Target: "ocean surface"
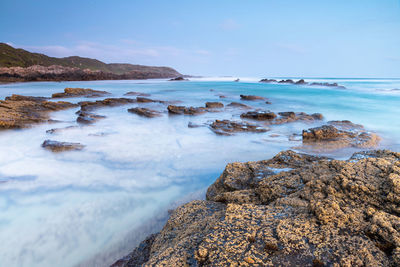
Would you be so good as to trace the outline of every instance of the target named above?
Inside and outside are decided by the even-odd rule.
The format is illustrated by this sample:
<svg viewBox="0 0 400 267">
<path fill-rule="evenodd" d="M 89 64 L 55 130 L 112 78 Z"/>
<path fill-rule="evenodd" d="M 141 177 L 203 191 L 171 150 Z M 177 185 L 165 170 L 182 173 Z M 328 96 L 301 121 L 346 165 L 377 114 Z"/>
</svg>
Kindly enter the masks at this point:
<svg viewBox="0 0 400 267">
<path fill-rule="evenodd" d="M 217 136 L 208 127 L 188 128 L 188 122 L 203 125 L 218 119 L 238 119 L 243 110 L 226 108 L 221 112 L 208 113 L 197 116 L 172 116 L 167 114 L 165 104 L 156 103 L 139 105 L 166 112 L 159 118 L 147 119 L 127 112 L 128 108 L 139 106 L 134 104 L 110 108 L 97 109 L 94 113 L 108 117 L 92 125 L 67 129 L 54 134 L 45 133 L 48 129 L 78 126 L 75 113 L 79 108 L 52 113 L 51 118 L 60 122 L 36 125 L 29 129 L 0 131 L 0 241 L 0 266 L 106 266 L 129 252 L 148 234 L 159 230 L 167 217 L 167 211 L 186 201 L 203 198 L 206 188 L 217 179 L 227 163 L 237 161 L 248 161 L 268 159 L 280 151 L 298 147 L 302 141 L 289 141 L 287 136 L 324 123 L 294 123 L 271 127 L 271 131 L 264 133 L 245 133 L 232 136 Z M 133 91 L 151 94 L 150 98 L 171 101 L 179 100 L 185 106 L 204 106 L 206 101 L 218 101 L 228 104 L 233 101 L 240 102 L 239 94 L 250 94 L 268 97 L 272 104 L 268 105 L 263 102 L 245 102 L 253 107 L 277 112 L 290 111 L 313 113 L 318 112 L 324 114 L 325 120 L 347 120 L 364 125 L 366 129 L 378 133 L 383 139 L 380 147 L 400 151 L 400 79 L 305 79 L 310 82 L 337 82 L 347 89 L 279 84 L 258 83 L 259 78 L 242 77 L 240 82 L 234 82 L 232 77 L 220 78 L 199 78 L 181 82 L 170 82 L 163 80 L 131 81 L 45 82 L 6 84 L 0 85 L 0 99 L 13 94 L 37 96 L 49 96 L 53 93 L 62 92 L 65 87 L 80 87 L 109 91 L 115 97 L 122 97 L 126 92 Z M 82 143 L 86 147 L 81 151 L 53 153 L 43 149 L 41 145 L 45 139 Z M 356 150 L 344 149 L 323 153 L 329 156 L 340 159 L 349 157 Z M 90 98 L 69 98 L 67 101 L 97 100 Z"/>
</svg>

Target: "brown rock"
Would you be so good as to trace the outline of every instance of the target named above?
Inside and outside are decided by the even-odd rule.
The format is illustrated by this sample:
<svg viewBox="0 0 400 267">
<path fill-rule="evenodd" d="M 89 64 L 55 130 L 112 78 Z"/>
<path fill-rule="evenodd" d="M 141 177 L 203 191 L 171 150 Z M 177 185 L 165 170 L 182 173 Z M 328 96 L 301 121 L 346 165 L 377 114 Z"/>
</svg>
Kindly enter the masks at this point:
<svg viewBox="0 0 400 267">
<path fill-rule="evenodd" d="M 240 95 L 242 101 L 243 100 L 251 101 L 262 100 L 267 100 L 267 98 L 259 96 L 251 95 Z"/>
<path fill-rule="evenodd" d="M 205 108 L 222 108 L 224 107 L 223 103 L 219 102 L 206 102 L 205 106 L 207 107 Z"/>
<path fill-rule="evenodd" d="M 140 116 L 146 117 L 149 118 L 160 117 L 161 115 L 161 113 L 155 110 L 150 109 L 146 108 L 141 108 L 138 107 L 134 108 L 128 109 L 128 112 L 136 114 Z"/>
<path fill-rule="evenodd" d="M 129 104 L 132 103 L 136 103 L 136 99 L 124 98 L 105 98 L 107 99 L 94 101 L 95 102 L 89 101 L 80 102 L 78 103 L 81 107 L 81 111 L 90 111 L 98 108 L 107 107 L 111 107 Z"/>
<path fill-rule="evenodd" d="M 51 102 L 35 97 L 30 97 L 13 95 L 13 96 L 7 98 L 7 100 L 0 100 L 0 129 L 21 128 L 28 127 L 33 124 L 37 123 L 46 122 L 50 122 L 49 112 L 53 111 L 66 109 L 78 106 L 78 105 L 67 102 L 60 101 L 56 102 Z"/>
<path fill-rule="evenodd" d="M 272 120 L 278 116 L 274 113 L 269 111 L 252 111 L 245 113 L 241 114 L 241 118 L 257 120 Z"/>
<path fill-rule="evenodd" d="M 100 97 L 108 95 L 110 95 L 111 94 L 105 91 L 100 91 L 91 89 L 77 88 L 65 88 L 63 93 L 56 93 L 52 95 L 52 98 L 58 98 L 77 97 L 83 97 L 81 96 L 88 97 Z"/>
<path fill-rule="evenodd" d="M 388 151 L 376 151 L 356 154 L 347 161 L 332 160 L 288 151 L 284 151 L 269 160 L 254 162 L 228 164 L 223 173 L 208 190 L 206 201 L 193 201 L 176 209 L 161 232 L 152 238 L 152 242 L 142 243 L 131 255 L 128 261 L 132 263 L 138 262 L 144 266 L 182 266 L 187 263 L 193 266 L 235 266 L 239 265 L 282 266 L 400 266 L 400 236 L 399 195 L 391 177 L 400 175 L 400 154 Z M 149 251 L 144 259 L 138 251 Z"/>
<path fill-rule="evenodd" d="M 167 108 L 169 113 L 174 114 L 194 115 L 198 115 L 206 112 L 207 110 L 206 108 L 200 107 L 189 107 L 181 106 L 169 105 Z"/>
<path fill-rule="evenodd" d="M 130 92 L 128 92 L 123 95 L 126 96 L 137 96 L 148 97 L 151 95 L 147 93 L 134 92 L 132 91 Z"/>
</svg>

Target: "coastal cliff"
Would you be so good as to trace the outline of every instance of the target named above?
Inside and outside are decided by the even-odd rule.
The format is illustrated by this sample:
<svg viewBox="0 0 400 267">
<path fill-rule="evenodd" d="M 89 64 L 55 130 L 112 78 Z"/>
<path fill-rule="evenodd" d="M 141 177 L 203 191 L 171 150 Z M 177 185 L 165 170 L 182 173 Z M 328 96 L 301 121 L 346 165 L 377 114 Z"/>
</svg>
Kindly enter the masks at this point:
<svg viewBox="0 0 400 267">
<path fill-rule="evenodd" d="M 400 207 L 400 154 L 385 150 L 355 153 L 349 160 L 335 160 L 287 151 L 282 152 L 269 160 L 254 162 L 228 164 L 224 171 L 214 184 L 209 187 L 206 200 L 193 201 L 176 209 L 160 233 L 151 236 L 140 244 L 130 255 L 116 262 L 113 266 L 363 266 L 400 266 Z"/>
<path fill-rule="evenodd" d="M 62 58 L 50 57 L 42 54 L 29 52 L 22 49 L 16 49 L 4 43 L 0 43 L 0 82 L 46 81 L 73 81 L 96 80 L 144 79 L 161 78 L 173 78 L 182 75 L 171 67 L 159 67 L 116 63 L 108 64 L 95 59 L 85 58 L 75 56 Z"/>
</svg>

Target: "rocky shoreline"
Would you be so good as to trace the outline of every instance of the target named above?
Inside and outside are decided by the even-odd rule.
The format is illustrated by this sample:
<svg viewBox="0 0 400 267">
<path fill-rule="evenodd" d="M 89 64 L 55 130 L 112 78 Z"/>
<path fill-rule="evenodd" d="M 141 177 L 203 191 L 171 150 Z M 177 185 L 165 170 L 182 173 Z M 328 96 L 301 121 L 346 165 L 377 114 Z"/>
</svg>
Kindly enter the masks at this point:
<svg viewBox="0 0 400 267">
<path fill-rule="evenodd" d="M 254 162 L 228 164 L 219 178 L 208 188 L 206 200 L 193 201 L 180 207 L 174 211 L 161 232 L 150 236 L 126 257 L 114 263 L 112 267 L 121 266 L 400 266 L 400 154 L 385 150 L 355 153 L 350 159 L 343 161 L 286 151 L 280 153 L 270 160 Z"/>
</svg>

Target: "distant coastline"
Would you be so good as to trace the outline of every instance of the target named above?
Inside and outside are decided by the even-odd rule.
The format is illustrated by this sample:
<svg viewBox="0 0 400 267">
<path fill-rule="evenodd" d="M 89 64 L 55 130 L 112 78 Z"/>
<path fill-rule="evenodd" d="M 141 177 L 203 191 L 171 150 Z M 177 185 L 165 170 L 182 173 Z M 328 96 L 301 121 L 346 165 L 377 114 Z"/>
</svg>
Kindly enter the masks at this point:
<svg viewBox="0 0 400 267">
<path fill-rule="evenodd" d="M 78 81 L 101 80 L 149 79 L 164 78 L 173 78 L 183 76 L 173 68 L 167 67 L 150 66 L 114 63 L 108 64 L 95 59 L 85 58 L 75 56 L 62 58 L 50 57 L 42 54 L 32 53 L 22 49 L 17 49 L 4 43 L 0 43 L 0 82 L 21 82 L 44 81 Z"/>
</svg>

